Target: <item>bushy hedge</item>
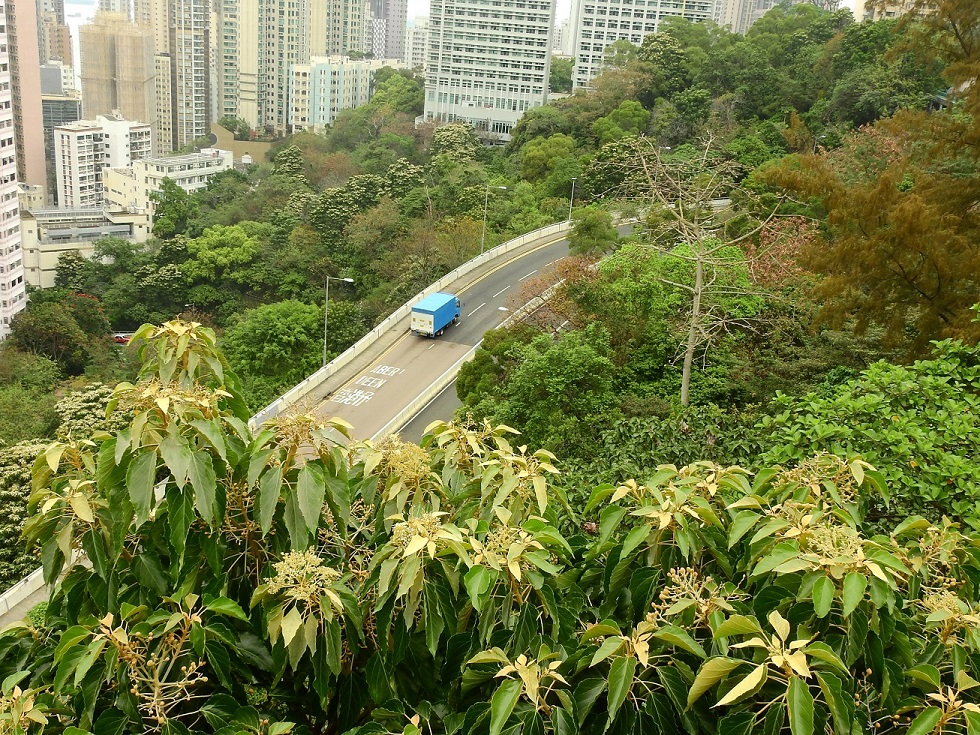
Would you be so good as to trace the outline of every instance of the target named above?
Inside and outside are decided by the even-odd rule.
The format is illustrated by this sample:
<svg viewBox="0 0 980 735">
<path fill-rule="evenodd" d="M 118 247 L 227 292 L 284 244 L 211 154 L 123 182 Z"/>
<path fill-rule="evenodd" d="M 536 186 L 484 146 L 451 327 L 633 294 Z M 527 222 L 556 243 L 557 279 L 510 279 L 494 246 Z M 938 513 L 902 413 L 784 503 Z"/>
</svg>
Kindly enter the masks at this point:
<svg viewBox="0 0 980 735">
<path fill-rule="evenodd" d="M 36 458 L 43 450 L 43 445 L 34 443 L 23 443 L 7 447 L 0 447 L 0 592 L 39 567 L 40 563 L 36 555 L 27 553 L 25 544 L 21 537 L 27 513 L 27 504 L 31 488 L 31 468 Z"/>
<path fill-rule="evenodd" d="M 862 455 L 882 472 L 895 500 L 891 506 L 878 512 L 898 521 L 911 514 L 921 514 L 937 522 L 946 514 L 980 529 L 980 348 L 949 340 L 934 344 L 934 357 L 905 366 L 877 362 L 851 381 L 827 390 L 798 397 L 777 396 L 775 416 L 762 420 L 769 448 L 762 458 L 763 463 L 794 463 L 819 451 Z"/>
</svg>

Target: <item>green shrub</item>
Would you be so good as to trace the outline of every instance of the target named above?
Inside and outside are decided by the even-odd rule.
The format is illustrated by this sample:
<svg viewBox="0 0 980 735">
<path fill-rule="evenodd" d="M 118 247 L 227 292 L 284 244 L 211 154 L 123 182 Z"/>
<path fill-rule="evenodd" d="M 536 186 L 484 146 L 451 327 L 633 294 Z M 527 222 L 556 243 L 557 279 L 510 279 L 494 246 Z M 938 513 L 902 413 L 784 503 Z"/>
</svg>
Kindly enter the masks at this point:
<svg viewBox="0 0 980 735">
<path fill-rule="evenodd" d="M 35 458 L 45 449 L 43 444 L 23 443 L 8 447 L 0 447 L 0 591 L 4 590 L 38 568 L 40 563 L 36 555 L 27 553 L 26 546 L 21 537 L 27 513 L 27 505 L 31 489 L 31 471 Z"/>
<path fill-rule="evenodd" d="M 790 463 L 823 451 L 845 455 L 860 454 L 877 467 L 886 479 L 895 501 L 889 510 L 879 510 L 897 520 L 917 513 L 938 522 L 945 514 L 963 520 L 975 528 L 980 528 L 980 350 L 954 341 L 936 342 L 933 358 L 905 366 L 876 363 L 853 380 L 826 390 L 798 397 L 778 396 L 775 402 L 778 412 L 771 418 L 763 418 L 759 427 L 766 432 L 769 449 L 761 460 L 765 463 Z"/>
</svg>

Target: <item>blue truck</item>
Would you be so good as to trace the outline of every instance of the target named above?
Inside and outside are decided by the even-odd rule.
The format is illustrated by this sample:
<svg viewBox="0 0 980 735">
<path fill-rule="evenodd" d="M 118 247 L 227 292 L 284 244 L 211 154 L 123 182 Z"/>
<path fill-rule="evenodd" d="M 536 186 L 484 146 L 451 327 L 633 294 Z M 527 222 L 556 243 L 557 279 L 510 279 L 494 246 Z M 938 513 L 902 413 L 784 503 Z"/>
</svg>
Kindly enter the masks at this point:
<svg viewBox="0 0 980 735">
<path fill-rule="evenodd" d="M 410 328 L 413 333 L 430 338 L 441 335 L 447 326 L 457 323 L 460 315 L 460 301 L 456 295 L 438 292 L 425 297 L 413 307 L 411 314 L 411 324 Z"/>
</svg>

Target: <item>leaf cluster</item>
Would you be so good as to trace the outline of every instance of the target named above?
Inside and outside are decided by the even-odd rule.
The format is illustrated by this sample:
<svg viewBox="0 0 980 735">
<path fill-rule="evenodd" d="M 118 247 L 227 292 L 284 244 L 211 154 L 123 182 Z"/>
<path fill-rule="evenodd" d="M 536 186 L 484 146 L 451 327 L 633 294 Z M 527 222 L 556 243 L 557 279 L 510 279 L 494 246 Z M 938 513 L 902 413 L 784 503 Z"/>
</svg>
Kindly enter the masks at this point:
<svg viewBox="0 0 980 735">
<path fill-rule="evenodd" d="M 43 625 L 19 624 L 0 634 L 3 709 L 24 733 L 56 728 L 70 733 L 351 733 L 618 733 L 635 732 L 849 734 L 856 727 L 891 732 L 936 732 L 940 722 L 975 729 L 980 545 L 953 525 L 910 516 L 885 535 L 871 535 L 865 517 L 873 497 L 889 498 L 886 478 L 863 460 L 820 454 L 791 469 L 746 470 L 706 462 L 641 469 L 643 479 L 598 486 L 582 508 L 571 508 L 558 485 L 555 455 L 514 445 L 512 428 L 435 423 L 420 447 L 393 439 L 376 445 L 344 441 L 345 425 L 296 415 L 251 432 L 236 383 L 207 329 L 176 322 L 139 332 L 144 367 L 137 383 L 116 389 L 134 413 L 129 427 L 47 447 L 35 463 L 27 538 L 39 546 L 46 578 L 55 584 Z"/>
</svg>

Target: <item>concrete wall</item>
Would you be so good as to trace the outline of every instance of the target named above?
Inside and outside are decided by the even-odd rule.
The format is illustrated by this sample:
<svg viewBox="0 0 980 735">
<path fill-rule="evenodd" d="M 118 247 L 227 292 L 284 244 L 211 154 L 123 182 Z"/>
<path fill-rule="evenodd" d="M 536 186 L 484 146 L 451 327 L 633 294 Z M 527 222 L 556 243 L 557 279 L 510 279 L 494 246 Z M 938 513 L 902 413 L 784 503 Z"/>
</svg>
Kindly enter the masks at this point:
<svg viewBox="0 0 980 735">
<path fill-rule="evenodd" d="M 267 155 L 273 145 L 272 143 L 253 141 L 235 141 L 233 133 L 213 122 L 210 127 L 212 135 L 218 139 L 214 147 L 223 150 L 231 150 L 236 161 L 241 159 L 245 155 L 250 155 L 255 163 L 262 163 L 267 161 Z"/>
</svg>

